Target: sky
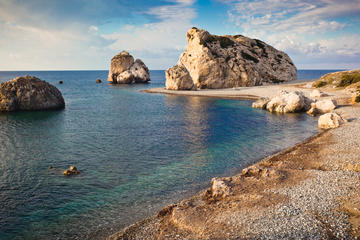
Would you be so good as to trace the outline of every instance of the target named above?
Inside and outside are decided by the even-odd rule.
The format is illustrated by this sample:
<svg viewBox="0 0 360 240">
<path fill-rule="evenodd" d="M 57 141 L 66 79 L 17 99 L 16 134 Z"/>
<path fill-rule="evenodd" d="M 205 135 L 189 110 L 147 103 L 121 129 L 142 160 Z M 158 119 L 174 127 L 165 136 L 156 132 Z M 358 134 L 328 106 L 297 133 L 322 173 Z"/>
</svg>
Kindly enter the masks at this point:
<svg viewBox="0 0 360 240">
<path fill-rule="evenodd" d="M 298 69 L 351 69 L 360 68 L 360 0 L 207 0 L 165 0 L 159 1 L 139 0 L 0 0 L 0 70 L 104 70 L 109 68 L 111 57 L 126 49 L 136 58 L 141 58 L 150 69 L 166 69 L 176 64 L 180 54 L 186 49 L 186 32 L 193 26 L 204 29 L 213 34 L 222 35 L 240 34 L 253 38 L 260 39 L 280 50 L 286 52 L 293 60 Z"/>
</svg>

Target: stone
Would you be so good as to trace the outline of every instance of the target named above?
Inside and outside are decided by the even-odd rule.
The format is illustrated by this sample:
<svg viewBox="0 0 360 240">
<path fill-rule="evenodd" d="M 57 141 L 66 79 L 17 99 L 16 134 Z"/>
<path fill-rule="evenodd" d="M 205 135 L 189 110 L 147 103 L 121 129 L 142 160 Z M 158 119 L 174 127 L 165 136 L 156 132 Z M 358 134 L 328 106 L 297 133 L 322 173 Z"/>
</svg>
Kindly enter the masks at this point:
<svg viewBox="0 0 360 240">
<path fill-rule="evenodd" d="M 346 120 L 336 113 L 327 113 L 325 114 L 320 116 L 318 120 L 318 128 L 321 129 L 327 129 L 336 128 L 340 126 L 342 124 L 346 122 Z"/>
<path fill-rule="evenodd" d="M 252 86 L 296 80 L 296 68 L 288 55 L 259 40 L 250 38 L 240 35 L 231 36 L 229 35 L 219 36 L 211 34 L 205 30 L 193 28 L 187 32 L 186 37 L 188 42 L 187 49 L 181 54 L 178 63 L 173 67 L 183 66 L 187 71 L 196 89 L 208 89 L 231 88 L 245 86 Z M 167 86 L 175 86 L 170 81 L 177 81 L 176 71 L 171 71 L 168 69 L 166 76 L 168 82 Z"/>
<path fill-rule="evenodd" d="M 335 101 L 330 99 L 326 99 L 326 100 L 317 101 L 313 103 L 311 103 L 311 108 L 307 113 L 310 115 L 314 116 L 318 114 L 322 114 L 330 112 L 336 108 L 337 106 Z"/>
<path fill-rule="evenodd" d="M 286 113 L 290 113 L 301 112 L 309 110 L 312 100 L 306 97 L 302 92 L 298 91 L 289 92 L 285 91 L 280 91 L 280 93 L 276 96 L 271 99 L 267 104 L 266 108 L 269 112 Z"/>
<path fill-rule="evenodd" d="M 79 169 L 78 171 L 76 167 L 72 165 L 73 166 L 68 167 L 70 168 L 68 169 L 63 172 L 64 174 L 64 175 L 68 176 L 72 175 L 76 175 L 80 173 Z"/>
<path fill-rule="evenodd" d="M 144 64 L 142 60 L 138 59 L 137 58 L 135 62 L 132 55 L 125 51 L 122 51 L 121 53 L 113 57 L 111 61 L 111 64 L 108 76 L 108 81 L 115 83 L 123 84 L 138 83 L 145 83 L 150 81 L 150 72 L 146 65 Z"/>
<path fill-rule="evenodd" d="M 255 108 L 262 109 L 266 109 L 267 103 L 271 100 L 268 98 L 261 98 L 256 101 L 252 103 L 252 107 Z"/>
<path fill-rule="evenodd" d="M 96 79 L 96 83 L 102 83 L 102 80 L 100 79 Z"/>
<path fill-rule="evenodd" d="M 59 84 L 63 84 L 63 81 L 59 81 Z"/>
<path fill-rule="evenodd" d="M 213 178 L 211 181 L 211 186 L 210 191 L 211 189 L 211 195 L 214 199 L 223 198 L 230 195 L 232 191 L 231 192 L 231 188 L 230 183 L 231 179 L 219 178 Z"/>
<path fill-rule="evenodd" d="M 313 98 L 318 98 L 323 97 L 328 95 L 322 92 L 317 89 L 316 89 L 314 90 L 310 93 L 310 97 Z"/>
<path fill-rule="evenodd" d="M 360 102 L 360 90 L 358 91 L 353 93 L 351 100 L 352 105 L 353 104 L 358 103 Z"/>
<path fill-rule="evenodd" d="M 63 109 L 65 106 L 65 102 L 63 97 L 60 91 L 54 86 L 49 83 L 38 78 L 33 76 L 22 76 L 7 82 L 1 83 L 0 88 L 0 112 L 23 111 L 48 110 Z"/>
<path fill-rule="evenodd" d="M 194 88 L 194 84 L 191 77 L 189 73 L 185 67 L 181 65 L 177 65 L 173 67 L 166 70 L 165 75 L 166 73 L 166 81 L 165 86 L 166 84 L 166 89 L 171 90 L 191 90 Z"/>
</svg>

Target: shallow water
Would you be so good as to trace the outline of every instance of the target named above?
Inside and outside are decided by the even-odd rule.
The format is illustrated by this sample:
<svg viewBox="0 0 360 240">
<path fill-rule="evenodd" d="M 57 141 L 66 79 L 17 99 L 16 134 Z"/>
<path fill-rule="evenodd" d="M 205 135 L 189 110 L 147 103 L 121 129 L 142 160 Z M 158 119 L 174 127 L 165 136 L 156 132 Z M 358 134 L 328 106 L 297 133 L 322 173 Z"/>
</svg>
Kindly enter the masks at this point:
<svg viewBox="0 0 360 240">
<path fill-rule="evenodd" d="M 48 71 L 44 72 L 0 72 L 0 82 L 25 74 L 34 75 L 57 86 L 63 94 L 66 102 L 65 110 L 60 111 L 0 113 L 0 239 L 73 239 L 100 238 L 140 219 L 153 214 L 165 205 L 190 195 L 207 186 L 212 177 L 233 174 L 257 160 L 301 141 L 317 132 L 316 119 L 303 114 L 278 115 L 251 108 L 251 102 L 200 97 L 171 96 L 143 93 L 137 90 L 164 86 L 164 71 L 151 71 L 152 83 L 148 84 L 114 86 L 106 83 L 107 71 Z M 72 177 L 64 177 L 61 171 L 75 164 L 82 174 Z M 320 73 L 314 71 L 309 79 L 317 78 Z M 96 77 L 104 80 L 102 84 L 95 84 Z M 59 80 L 64 81 L 62 85 L 57 84 Z"/>
</svg>

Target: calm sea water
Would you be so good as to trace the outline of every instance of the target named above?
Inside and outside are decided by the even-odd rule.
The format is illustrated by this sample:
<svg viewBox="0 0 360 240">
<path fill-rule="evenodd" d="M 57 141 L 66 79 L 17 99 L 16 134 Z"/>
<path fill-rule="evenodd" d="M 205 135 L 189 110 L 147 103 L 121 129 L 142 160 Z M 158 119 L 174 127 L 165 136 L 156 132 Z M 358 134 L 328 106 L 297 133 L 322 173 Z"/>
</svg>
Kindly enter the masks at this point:
<svg viewBox="0 0 360 240">
<path fill-rule="evenodd" d="M 151 71 L 151 84 L 109 86 L 106 82 L 107 71 L 42 71 L 38 72 L 0 72 L 0 83 L 25 74 L 34 75 L 55 85 L 61 90 L 66 102 L 66 109 L 59 111 L 0 113 L 0 239 L 92 239 L 101 238 L 125 226 L 154 213 L 162 207 L 190 195 L 207 186 L 212 177 L 233 174 L 257 160 L 299 142 L 317 132 L 316 119 L 303 114 L 278 115 L 251 108 L 251 102 L 200 97 L 188 97 L 141 93 L 141 89 L 164 86 L 164 71 Z M 298 72 L 300 80 L 315 79 L 330 70 L 303 70 Z M 76 165 L 81 172 L 79 176 L 65 177 L 62 172 L 71 165 Z M 95 84 L 96 77 L 104 80 L 102 84 Z M 57 84 L 59 80 L 64 81 L 62 85 Z"/>
</svg>

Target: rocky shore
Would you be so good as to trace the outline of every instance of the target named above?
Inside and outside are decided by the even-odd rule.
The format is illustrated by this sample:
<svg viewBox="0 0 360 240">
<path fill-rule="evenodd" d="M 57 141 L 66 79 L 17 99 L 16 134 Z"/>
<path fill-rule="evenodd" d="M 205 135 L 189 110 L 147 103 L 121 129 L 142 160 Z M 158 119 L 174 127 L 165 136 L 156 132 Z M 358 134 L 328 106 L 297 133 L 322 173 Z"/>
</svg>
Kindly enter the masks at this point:
<svg viewBox="0 0 360 240">
<path fill-rule="evenodd" d="M 108 239 L 356 239 L 360 237 L 360 140 L 360 103 L 351 104 L 351 96 L 346 89 L 326 88 L 324 92 L 324 99 L 334 99 L 337 103 L 337 107 L 334 111 L 349 121 L 335 129 L 323 131 L 299 144 L 267 158 L 245 169 L 236 176 L 213 179 L 209 188 L 190 198 L 164 208 L 156 215 L 135 224 L 109 237 Z M 293 91 L 301 91 L 309 98 L 315 87 L 303 84 L 279 85 L 213 90 L 187 91 L 171 91 L 163 89 L 151 89 L 146 92 L 184 95 L 244 99 L 258 99 L 262 97 L 274 97 L 280 90 Z"/>
</svg>

